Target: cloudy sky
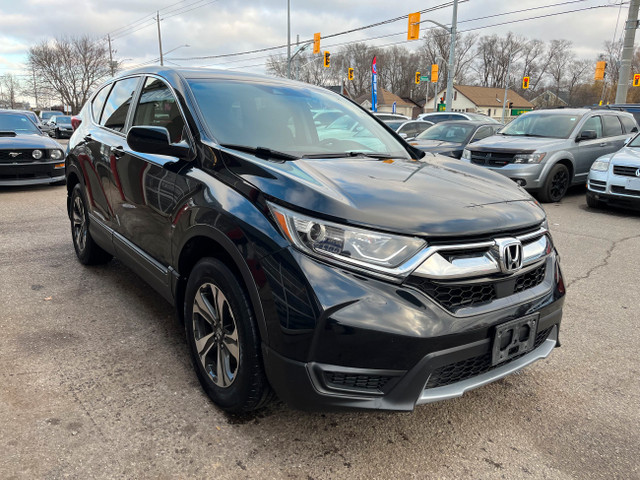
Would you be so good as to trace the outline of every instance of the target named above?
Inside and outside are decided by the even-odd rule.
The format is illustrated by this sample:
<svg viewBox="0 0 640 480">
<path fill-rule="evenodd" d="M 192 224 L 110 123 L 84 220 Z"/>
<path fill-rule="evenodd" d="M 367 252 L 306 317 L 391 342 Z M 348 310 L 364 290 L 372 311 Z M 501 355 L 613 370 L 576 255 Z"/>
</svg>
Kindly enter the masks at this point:
<svg viewBox="0 0 640 480">
<path fill-rule="evenodd" d="M 155 10 L 160 9 L 163 49 L 169 62 L 187 66 L 208 66 L 248 70 L 263 73 L 266 59 L 270 53 L 286 53 L 286 48 L 268 52 L 220 58 L 192 59 L 187 58 L 228 54 L 287 44 L 287 0 L 184 0 L 180 2 L 171 0 L 0 0 L 0 75 L 8 72 L 25 75 L 24 64 L 29 47 L 41 41 L 58 36 L 87 34 L 97 37 L 111 35 L 116 57 L 130 67 L 159 58 Z M 459 31 L 471 31 L 481 35 L 511 31 L 529 38 L 572 40 L 575 52 L 582 58 L 594 58 L 602 48 L 603 42 L 612 40 L 616 26 L 619 38 L 629 6 L 617 6 L 621 0 L 460 0 L 458 15 Z M 401 16 L 416 11 L 448 4 L 448 0 L 391 2 L 387 0 L 291 0 L 291 35 L 294 42 L 297 34 L 303 39 L 312 38 L 315 31 L 325 35 L 345 31 Z M 346 42 L 365 41 L 372 45 L 391 45 L 406 39 L 407 19 L 326 40 L 322 45 L 323 49 L 337 49 Z M 447 5 L 422 16 L 446 24 L 451 22 L 452 8 Z M 517 22 L 515 21 L 602 5 L 607 8 L 597 8 Z M 416 48 L 420 42 L 405 42 L 409 48 Z M 525 12 L 511 13 L 524 9 L 533 9 Z M 430 24 L 422 24 L 422 32 Z"/>
</svg>

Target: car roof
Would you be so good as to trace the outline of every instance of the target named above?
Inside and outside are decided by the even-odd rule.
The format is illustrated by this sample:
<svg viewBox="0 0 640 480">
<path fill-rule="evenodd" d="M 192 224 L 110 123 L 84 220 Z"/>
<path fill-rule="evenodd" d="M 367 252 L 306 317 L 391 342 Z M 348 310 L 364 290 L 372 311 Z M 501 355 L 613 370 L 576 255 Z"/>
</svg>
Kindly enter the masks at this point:
<svg viewBox="0 0 640 480">
<path fill-rule="evenodd" d="M 441 122 L 437 123 L 437 125 L 456 125 L 479 126 L 485 126 L 483 125 L 492 126 L 503 126 L 492 121 L 478 120 L 449 120 Z"/>
<path fill-rule="evenodd" d="M 600 107 L 601 108 L 568 108 L 546 109 L 535 110 L 528 112 L 522 114 L 538 113 L 542 113 L 556 115 L 564 114 L 567 115 L 583 115 L 590 112 L 607 113 L 620 113 L 622 112 Z"/>
</svg>

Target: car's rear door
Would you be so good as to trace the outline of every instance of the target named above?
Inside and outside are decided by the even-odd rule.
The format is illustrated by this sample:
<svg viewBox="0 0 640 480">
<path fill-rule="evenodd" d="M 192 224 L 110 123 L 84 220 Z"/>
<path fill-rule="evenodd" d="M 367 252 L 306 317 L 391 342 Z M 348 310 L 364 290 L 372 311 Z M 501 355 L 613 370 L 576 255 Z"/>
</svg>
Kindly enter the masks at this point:
<svg viewBox="0 0 640 480">
<path fill-rule="evenodd" d="M 596 135 L 595 139 L 581 141 L 577 143 L 574 152 L 575 167 L 574 182 L 585 181 L 592 163 L 600 156 L 606 153 L 607 142 L 603 137 L 603 125 L 601 115 L 591 115 L 583 124 L 579 130 L 577 136 L 586 131 L 595 131 Z"/>
<path fill-rule="evenodd" d="M 117 233 L 114 237 L 115 248 L 120 256 L 129 260 L 140 274 L 160 292 L 168 296 L 170 291 L 170 281 L 172 217 L 182 194 L 180 187 L 176 185 L 177 174 L 170 168 L 177 159 L 163 155 L 145 154 L 133 151 L 123 138 L 112 169 L 119 185 L 113 199 L 113 207 L 118 220 Z M 135 126 L 158 126 L 167 128 L 172 144 L 187 139 L 188 134 L 185 128 L 185 122 L 172 89 L 163 80 L 149 75 L 144 80 L 141 90 L 130 116 L 130 125 Z"/>
</svg>

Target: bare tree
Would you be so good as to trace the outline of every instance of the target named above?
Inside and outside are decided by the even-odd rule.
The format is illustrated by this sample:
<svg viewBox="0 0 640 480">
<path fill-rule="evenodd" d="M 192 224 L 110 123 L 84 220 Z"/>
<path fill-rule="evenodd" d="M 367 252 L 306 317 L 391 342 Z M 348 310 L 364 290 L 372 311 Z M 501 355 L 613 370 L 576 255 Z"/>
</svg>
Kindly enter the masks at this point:
<svg viewBox="0 0 640 480">
<path fill-rule="evenodd" d="M 567 68 L 569 64 L 575 60 L 575 55 L 572 49 L 572 42 L 568 40 L 552 40 L 549 47 L 550 57 L 548 68 L 549 74 L 552 80 L 556 95 L 560 97 L 560 91 L 567 74 Z"/>
<path fill-rule="evenodd" d="M 17 100 L 17 96 L 20 90 L 20 85 L 18 81 L 17 77 L 10 73 L 7 73 L 0 77 L 0 85 L 2 86 L 3 98 L 9 108 L 14 109 L 16 106 Z"/>
<path fill-rule="evenodd" d="M 445 29 L 437 28 L 428 30 L 423 38 L 422 57 L 429 61 L 428 65 L 439 63 L 439 84 L 446 85 L 448 73 L 448 63 L 450 44 L 450 33 Z M 473 62 L 475 53 L 473 48 L 476 41 L 476 36 L 468 34 L 459 34 L 456 36 L 455 49 L 455 62 L 454 79 L 456 83 L 463 84 L 469 80 L 468 75 L 470 67 Z"/>
<path fill-rule="evenodd" d="M 47 90 L 55 92 L 55 96 L 71 107 L 73 113 L 78 112 L 87 100 L 90 93 L 101 81 L 110 75 L 111 68 L 108 49 L 104 41 L 93 39 L 87 36 L 61 38 L 51 42 L 44 41 L 28 50 L 28 63 L 40 80 L 40 86 L 43 92 Z"/>
</svg>

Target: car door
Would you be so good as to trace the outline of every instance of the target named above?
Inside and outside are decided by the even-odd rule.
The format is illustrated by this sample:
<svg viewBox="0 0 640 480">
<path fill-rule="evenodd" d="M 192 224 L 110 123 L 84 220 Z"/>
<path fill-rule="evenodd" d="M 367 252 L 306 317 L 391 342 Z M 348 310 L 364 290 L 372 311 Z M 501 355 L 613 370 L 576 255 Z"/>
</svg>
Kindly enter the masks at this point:
<svg viewBox="0 0 640 480">
<path fill-rule="evenodd" d="M 603 138 L 603 129 L 602 120 L 600 115 L 590 115 L 578 130 L 577 139 L 583 132 L 591 130 L 596 132 L 596 138 L 591 140 L 583 140 L 577 143 L 574 152 L 575 169 L 574 178 L 574 182 L 586 181 L 589 170 L 596 158 L 606 153 L 607 143 Z"/>
<path fill-rule="evenodd" d="M 118 253 L 136 266 L 136 270 L 159 291 L 166 295 L 170 294 L 169 266 L 172 262 L 171 251 L 172 217 L 183 191 L 175 185 L 177 176 L 170 168 L 175 159 L 163 155 L 145 154 L 133 151 L 122 137 L 112 169 L 118 184 L 113 197 L 113 206 L 118 222 L 114 243 Z M 179 105 L 171 89 L 164 81 L 148 75 L 145 79 L 131 116 L 131 126 L 157 126 L 167 128 L 172 144 L 187 139 L 188 135 Z"/>
<path fill-rule="evenodd" d="M 630 135 L 624 133 L 622 125 L 619 116 L 616 114 L 607 114 L 602 116 L 603 122 L 603 139 L 605 139 L 607 145 L 605 146 L 606 152 L 602 154 L 615 152 L 623 147 L 626 140 Z"/>
</svg>

